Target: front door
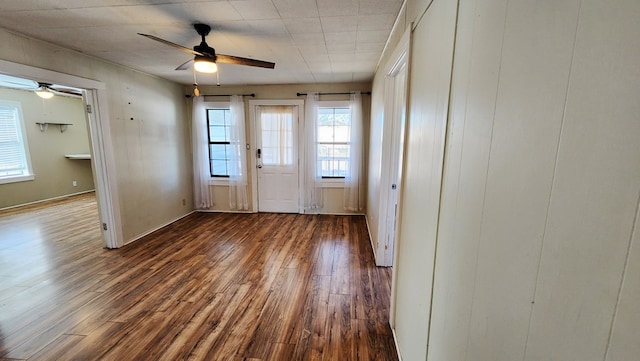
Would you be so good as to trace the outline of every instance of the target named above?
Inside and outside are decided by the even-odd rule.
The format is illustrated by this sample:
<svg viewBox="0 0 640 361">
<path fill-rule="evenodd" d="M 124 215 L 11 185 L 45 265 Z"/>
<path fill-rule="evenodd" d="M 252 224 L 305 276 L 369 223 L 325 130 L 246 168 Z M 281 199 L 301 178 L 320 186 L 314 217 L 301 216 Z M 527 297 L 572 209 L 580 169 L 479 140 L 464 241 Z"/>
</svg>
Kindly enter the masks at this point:
<svg viewBox="0 0 640 361">
<path fill-rule="evenodd" d="M 258 212 L 273 212 L 298 213 L 298 200 L 299 190 L 297 133 L 298 123 L 296 106 L 288 105 L 284 106 L 260 105 L 257 109 L 257 114 L 255 118 L 256 140 L 256 161 L 258 180 Z"/>
</svg>

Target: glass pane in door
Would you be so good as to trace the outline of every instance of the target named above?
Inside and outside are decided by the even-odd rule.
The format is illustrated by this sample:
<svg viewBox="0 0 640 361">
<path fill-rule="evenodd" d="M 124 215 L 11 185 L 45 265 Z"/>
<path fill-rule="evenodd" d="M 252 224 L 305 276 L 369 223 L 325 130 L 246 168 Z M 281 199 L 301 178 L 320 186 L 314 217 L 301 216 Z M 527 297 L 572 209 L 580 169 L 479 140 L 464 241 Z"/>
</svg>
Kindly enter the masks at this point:
<svg viewBox="0 0 640 361">
<path fill-rule="evenodd" d="M 262 106 L 260 114 L 261 130 L 262 164 L 267 165 L 291 166 L 293 163 L 293 141 L 294 137 L 293 128 L 293 109 L 289 106 Z"/>
</svg>

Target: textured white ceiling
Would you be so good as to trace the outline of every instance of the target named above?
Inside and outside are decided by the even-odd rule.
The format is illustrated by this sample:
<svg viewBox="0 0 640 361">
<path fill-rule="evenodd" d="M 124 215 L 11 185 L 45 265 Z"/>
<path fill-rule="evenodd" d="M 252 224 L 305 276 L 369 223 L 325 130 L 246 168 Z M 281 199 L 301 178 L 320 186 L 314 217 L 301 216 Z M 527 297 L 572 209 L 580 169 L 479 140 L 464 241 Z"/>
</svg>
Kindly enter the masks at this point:
<svg viewBox="0 0 640 361">
<path fill-rule="evenodd" d="M 372 79 L 374 70 L 403 0 L 255 0 L 233 1 L 109 0 L 1 0 L 0 5 L 0 27 L 85 53 L 181 83 L 190 84 L 194 81 L 192 70 L 174 71 L 177 66 L 190 59 L 190 55 L 171 47 L 137 35 L 141 33 L 150 34 L 190 48 L 199 43 L 200 38 L 192 27 L 192 23 L 201 22 L 211 25 L 213 29 L 206 41 L 218 53 L 258 59 L 277 63 L 274 70 L 227 64 L 219 64 L 220 84 L 267 84 L 364 81 Z M 198 75 L 198 82 L 202 84 L 216 84 L 215 75 Z"/>
</svg>

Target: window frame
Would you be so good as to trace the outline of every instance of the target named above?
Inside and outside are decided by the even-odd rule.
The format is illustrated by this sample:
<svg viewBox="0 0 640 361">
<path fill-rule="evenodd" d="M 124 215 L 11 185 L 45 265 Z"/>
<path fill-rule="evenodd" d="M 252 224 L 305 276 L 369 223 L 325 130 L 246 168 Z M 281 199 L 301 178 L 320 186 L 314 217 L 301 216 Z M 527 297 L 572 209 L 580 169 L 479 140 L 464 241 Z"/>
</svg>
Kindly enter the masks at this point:
<svg viewBox="0 0 640 361">
<path fill-rule="evenodd" d="M 351 109 L 349 100 L 321 100 L 317 102 L 317 107 L 319 111 L 321 107 L 322 108 L 344 108 Z M 319 175 L 322 181 L 322 188 L 343 188 L 345 183 L 346 177 L 323 177 Z M 316 128 L 316 138 L 315 142 L 316 150 L 316 162 L 313 166 L 317 167 L 317 163 L 318 153 L 317 155 L 318 137 L 317 130 L 318 124 L 315 124 Z M 351 138 L 348 143 L 350 148 L 352 143 Z M 316 122 L 318 117 L 318 114 L 316 114 Z"/>
<path fill-rule="evenodd" d="M 230 102 L 204 102 L 205 109 L 205 113 L 207 117 L 206 121 L 207 125 L 207 144 L 209 156 L 210 158 L 210 139 L 209 115 L 208 111 L 211 109 L 219 109 L 230 110 Z M 211 175 L 209 185 L 229 185 L 229 176 L 215 176 Z M 211 168 L 209 173 L 211 174 Z"/>
<path fill-rule="evenodd" d="M 28 181 L 34 180 L 35 176 L 33 171 L 26 128 L 26 122 L 22 108 L 22 102 L 10 100 L 0 99 L 0 106 L 11 107 L 16 108 L 18 116 L 18 130 L 21 136 L 21 144 L 22 144 L 26 167 L 27 174 L 19 175 L 12 175 L 4 176 L 0 175 L 0 184 L 4 184 Z"/>
</svg>

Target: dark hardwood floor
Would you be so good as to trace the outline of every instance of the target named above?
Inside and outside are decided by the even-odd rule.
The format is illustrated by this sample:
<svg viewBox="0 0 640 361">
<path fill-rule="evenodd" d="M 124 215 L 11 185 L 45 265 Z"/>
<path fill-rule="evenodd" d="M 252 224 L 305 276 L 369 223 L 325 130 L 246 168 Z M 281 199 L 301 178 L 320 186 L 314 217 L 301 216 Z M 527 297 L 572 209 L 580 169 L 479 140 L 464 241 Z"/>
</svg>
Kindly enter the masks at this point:
<svg viewBox="0 0 640 361">
<path fill-rule="evenodd" d="M 388 322 L 391 269 L 375 267 L 364 218 L 359 216 L 296 215 L 292 214 L 230 214 L 196 213 L 119 250 L 102 249 L 97 212 L 93 193 L 40 205 L 0 212 L 0 360 L 341 360 L 398 360 Z"/>
</svg>

